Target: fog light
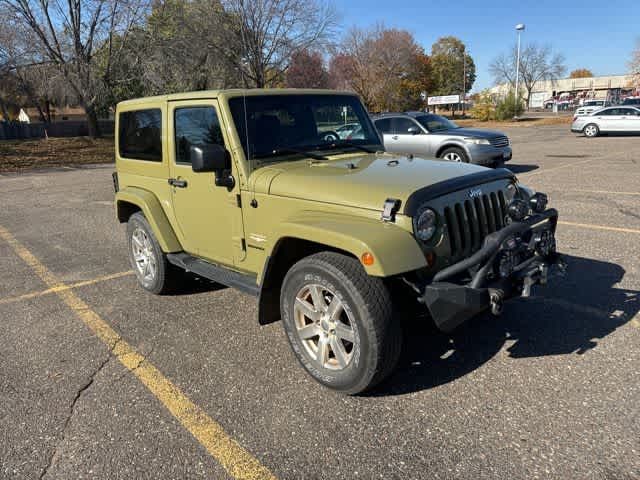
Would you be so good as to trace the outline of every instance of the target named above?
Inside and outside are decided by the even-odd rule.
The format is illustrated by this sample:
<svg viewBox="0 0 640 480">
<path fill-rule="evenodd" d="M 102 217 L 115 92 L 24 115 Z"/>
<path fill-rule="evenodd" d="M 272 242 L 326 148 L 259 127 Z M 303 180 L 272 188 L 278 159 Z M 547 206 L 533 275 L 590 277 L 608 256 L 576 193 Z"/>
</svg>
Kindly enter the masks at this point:
<svg viewBox="0 0 640 480">
<path fill-rule="evenodd" d="M 529 212 L 529 208 L 528 204 L 524 201 L 516 198 L 510 203 L 507 210 L 509 216 L 515 221 L 519 221 L 525 218 Z"/>
<path fill-rule="evenodd" d="M 546 208 L 548 203 L 548 198 L 546 194 L 538 192 L 531 197 L 529 202 L 532 210 L 535 212 L 539 213 L 543 212 Z"/>
</svg>

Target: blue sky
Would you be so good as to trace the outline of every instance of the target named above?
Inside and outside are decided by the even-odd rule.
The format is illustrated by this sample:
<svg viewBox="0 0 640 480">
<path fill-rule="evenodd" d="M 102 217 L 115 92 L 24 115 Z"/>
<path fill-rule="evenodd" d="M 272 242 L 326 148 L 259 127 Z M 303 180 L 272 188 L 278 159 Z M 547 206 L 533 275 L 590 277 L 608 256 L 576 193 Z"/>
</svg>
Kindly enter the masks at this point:
<svg viewBox="0 0 640 480">
<path fill-rule="evenodd" d="M 489 63 L 498 54 L 508 49 L 516 39 L 515 25 L 522 22 L 527 25 L 522 37 L 523 43 L 531 41 L 551 44 L 554 50 L 564 54 L 568 71 L 577 68 L 589 68 L 597 75 L 624 74 L 633 48 L 640 36 L 640 0 L 613 0 L 608 2 L 600 0 L 564 1 L 533 0 L 529 2 L 498 0 L 416 1 L 412 0 L 393 0 L 385 2 L 366 0 L 341 0 L 335 4 L 341 16 L 341 20 L 346 29 L 351 26 L 368 27 L 382 21 L 385 26 L 405 29 L 411 32 L 428 53 L 433 42 L 442 36 L 453 35 L 462 38 L 476 62 L 477 76 L 474 91 L 491 86 L 493 82 L 488 70 Z"/>
</svg>

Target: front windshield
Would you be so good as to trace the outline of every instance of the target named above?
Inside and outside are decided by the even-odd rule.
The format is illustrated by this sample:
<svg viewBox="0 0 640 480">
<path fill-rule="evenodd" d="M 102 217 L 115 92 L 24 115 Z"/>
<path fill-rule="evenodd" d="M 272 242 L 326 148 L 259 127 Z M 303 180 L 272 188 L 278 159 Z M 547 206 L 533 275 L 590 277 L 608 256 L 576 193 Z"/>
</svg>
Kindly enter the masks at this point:
<svg viewBox="0 0 640 480">
<path fill-rule="evenodd" d="M 447 130 L 461 128 L 453 122 L 444 117 L 437 115 L 430 114 L 426 115 L 417 116 L 416 120 L 430 132 L 442 131 Z"/>
<path fill-rule="evenodd" d="M 323 156 L 369 147 L 373 150 L 382 150 L 381 141 L 358 97 L 352 95 L 296 94 L 236 97 L 229 99 L 229 105 L 246 158 L 257 166 L 266 162 L 280 161 L 293 159 L 291 155 L 304 156 L 304 152 L 322 152 Z"/>
</svg>

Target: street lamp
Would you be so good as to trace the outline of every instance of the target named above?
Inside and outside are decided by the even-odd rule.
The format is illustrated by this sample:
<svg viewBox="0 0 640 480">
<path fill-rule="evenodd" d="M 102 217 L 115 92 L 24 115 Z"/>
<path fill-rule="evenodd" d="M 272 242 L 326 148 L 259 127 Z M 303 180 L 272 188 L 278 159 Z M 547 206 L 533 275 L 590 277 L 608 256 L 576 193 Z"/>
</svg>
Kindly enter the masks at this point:
<svg viewBox="0 0 640 480">
<path fill-rule="evenodd" d="M 466 92 L 466 47 L 467 46 L 463 45 L 462 56 L 463 54 L 463 79 L 462 100 L 462 110 L 463 118 L 465 114 Z"/>
<path fill-rule="evenodd" d="M 521 23 L 515 26 L 517 33 L 517 51 L 516 74 L 515 98 L 517 103 L 519 103 L 518 88 L 519 84 L 519 80 L 520 46 L 520 40 L 521 32 L 525 30 L 525 25 Z"/>
</svg>

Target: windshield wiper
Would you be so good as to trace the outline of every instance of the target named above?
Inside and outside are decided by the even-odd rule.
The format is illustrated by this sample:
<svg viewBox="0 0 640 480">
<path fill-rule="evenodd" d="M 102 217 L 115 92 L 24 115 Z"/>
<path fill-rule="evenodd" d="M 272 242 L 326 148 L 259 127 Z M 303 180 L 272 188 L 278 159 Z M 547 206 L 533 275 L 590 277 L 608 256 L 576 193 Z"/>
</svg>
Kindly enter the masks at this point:
<svg viewBox="0 0 640 480">
<path fill-rule="evenodd" d="M 375 151 L 370 148 L 366 147 L 362 145 L 352 143 L 352 142 L 347 140 L 343 140 L 343 141 L 338 142 L 334 142 L 330 145 L 333 147 L 340 147 L 344 146 L 353 148 L 368 153 L 375 153 Z"/>
<path fill-rule="evenodd" d="M 295 154 L 299 154 L 307 156 L 315 160 L 328 160 L 328 158 L 324 156 L 311 152 L 305 150 L 288 147 L 285 148 L 277 149 L 267 153 L 262 153 L 257 155 L 253 155 L 251 159 L 258 159 L 272 157 L 282 155 Z"/>
</svg>

